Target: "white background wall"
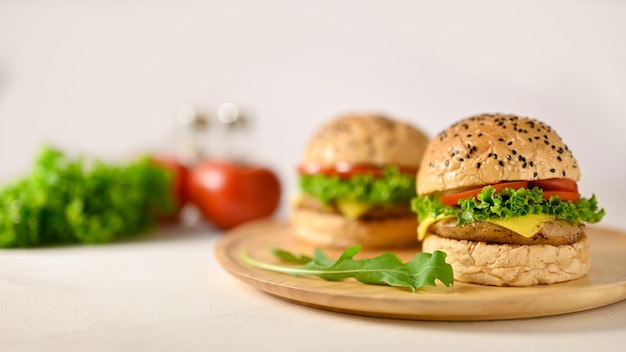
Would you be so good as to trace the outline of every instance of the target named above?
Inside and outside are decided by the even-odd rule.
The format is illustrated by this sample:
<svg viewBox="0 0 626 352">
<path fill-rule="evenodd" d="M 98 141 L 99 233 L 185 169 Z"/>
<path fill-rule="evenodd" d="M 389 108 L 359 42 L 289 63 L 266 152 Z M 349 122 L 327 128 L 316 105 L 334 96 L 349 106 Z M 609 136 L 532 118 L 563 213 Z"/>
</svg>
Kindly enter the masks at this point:
<svg viewBox="0 0 626 352">
<path fill-rule="evenodd" d="M 49 142 L 69 150 L 107 158 L 123 158 L 143 150 L 169 147 L 177 106 L 189 102 L 214 115 L 214 109 L 224 101 L 235 101 L 252 110 L 256 129 L 251 141 L 256 157 L 279 171 L 287 196 L 295 186 L 294 169 L 307 138 L 320 123 L 345 111 L 376 110 L 412 121 L 432 135 L 458 119 L 480 112 L 505 112 L 536 117 L 553 126 L 577 156 L 584 175 L 579 185 L 584 195 L 596 193 L 608 212 L 605 224 L 626 228 L 620 221 L 626 176 L 624 131 L 626 127 L 626 1 L 292 1 L 94 0 L 24 1 L 0 0 L 0 180 L 6 181 L 25 173 L 42 143 Z"/>
</svg>

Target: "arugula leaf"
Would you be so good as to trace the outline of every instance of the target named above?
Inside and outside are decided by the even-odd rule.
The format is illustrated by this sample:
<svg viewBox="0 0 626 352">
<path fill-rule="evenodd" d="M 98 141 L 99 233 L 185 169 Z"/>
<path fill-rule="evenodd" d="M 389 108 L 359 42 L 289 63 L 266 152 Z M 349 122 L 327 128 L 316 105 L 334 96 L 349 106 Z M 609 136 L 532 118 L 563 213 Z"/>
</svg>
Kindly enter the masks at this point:
<svg viewBox="0 0 626 352">
<path fill-rule="evenodd" d="M 500 218 L 505 219 L 532 214 L 545 214 L 552 215 L 561 220 L 565 220 L 575 223 L 582 222 L 595 223 L 600 221 L 605 214 L 605 210 L 598 207 L 595 194 L 589 199 L 582 197 L 577 202 L 563 201 L 558 196 L 552 196 L 547 200 L 543 199 L 543 189 L 536 187 L 529 189 L 522 188 L 518 190 L 507 188 L 497 193 L 492 186 L 486 186 L 477 196 L 459 200 L 458 206 L 446 206 L 434 195 L 417 197 L 412 200 L 412 208 L 418 215 L 420 221 L 430 216 L 434 218 L 440 215 L 457 216 L 457 225 L 462 225 L 476 221 L 482 221 L 492 218 Z"/>
<path fill-rule="evenodd" d="M 348 199 L 355 200 L 362 203 L 375 203 L 390 204 L 398 202 L 404 202 L 408 203 L 412 198 L 416 196 L 415 177 L 400 173 L 399 169 L 394 167 L 386 167 L 383 171 L 382 177 L 375 177 L 369 174 L 355 175 L 348 179 L 342 179 L 336 175 L 332 176 L 318 175 L 300 175 L 300 187 L 304 193 L 310 196 L 321 200 L 324 204 L 328 204 L 337 199 Z"/>
<path fill-rule="evenodd" d="M 271 249 L 272 253 L 276 256 L 283 261 L 290 263 L 297 264 L 305 264 L 313 260 L 312 258 L 304 255 L 298 256 L 295 255 L 287 251 L 280 249 Z"/>
<path fill-rule="evenodd" d="M 29 247 L 45 245 L 77 243 L 105 243 L 123 237 L 141 233 L 154 226 L 156 214 L 169 214 L 174 210 L 174 204 L 170 194 L 171 175 L 145 158 L 135 160 L 127 164 L 113 164 L 98 160 L 87 160 L 82 157 L 70 158 L 61 151 L 45 145 L 38 155 L 31 172 L 26 176 L 0 188 L 0 247 Z"/>
<path fill-rule="evenodd" d="M 298 267 L 277 265 L 258 261 L 250 257 L 247 253 L 243 252 L 242 257 L 245 262 L 252 266 L 267 270 L 289 274 L 296 276 L 316 276 L 328 281 L 339 281 L 349 278 L 353 278 L 365 284 L 386 285 L 397 287 L 407 287 L 414 291 L 426 285 L 436 286 L 436 280 L 441 281 L 446 287 L 453 284 L 453 271 L 451 265 L 445 262 L 446 253 L 438 251 L 432 253 L 418 253 L 411 261 L 404 263 L 394 253 L 385 253 L 374 258 L 356 260 L 352 258 L 361 250 L 361 246 L 357 245 L 349 248 L 343 252 L 339 258 L 335 261 L 330 260 L 320 249 L 316 249 L 314 259 L 304 256 L 297 256 L 283 250 L 272 250 L 278 258 L 289 262 L 302 264 L 305 258 L 310 261 Z"/>
</svg>

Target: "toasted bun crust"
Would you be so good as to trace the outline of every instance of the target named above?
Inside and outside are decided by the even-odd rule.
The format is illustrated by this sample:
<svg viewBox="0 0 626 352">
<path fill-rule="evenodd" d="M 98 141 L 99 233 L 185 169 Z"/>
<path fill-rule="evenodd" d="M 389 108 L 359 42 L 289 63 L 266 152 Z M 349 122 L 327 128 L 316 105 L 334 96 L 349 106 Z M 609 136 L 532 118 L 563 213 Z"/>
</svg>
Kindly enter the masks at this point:
<svg viewBox="0 0 626 352">
<path fill-rule="evenodd" d="M 528 286 L 540 284 L 549 284 L 573 280 L 586 275 L 589 270 L 590 264 L 589 245 L 587 237 L 583 235 L 579 241 L 569 245 L 554 246 L 545 244 L 535 245 L 512 245 L 449 239 L 430 234 L 422 243 L 423 252 L 431 252 L 435 250 L 440 250 L 447 253 L 447 262 L 451 264 L 454 271 L 455 279 L 462 282 L 500 286 Z"/>
<path fill-rule="evenodd" d="M 323 166 L 333 166 L 339 163 L 376 165 L 376 166 L 393 165 L 415 168 L 419 167 L 421 159 L 428 142 L 428 137 L 421 131 L 407 123 L 379 115 L 353 114 L 338 117 L 321 126 L 312 136 L 304 152 L 303 161 L 307 163 L 314 163 Z"/>
<path fill-rule="evenodd" d="M 430 141 L 423 157 L 417 177 L 418 193 L 420 195 L 460 188 L 497 183 L 503 181 L 526 180 L 537 180 L 555 178 L 567 178 L 577 181 L 581 178 L 577 162 L 568 148 L 554 130 L 543 122 L 526 117 L 497 114 L 484 114 L 470 117 L 459 121 L 443 131 Z"/>
<path fill-rule="evenodd" d="M 400 247 L 417 244 L 416 233 L 417 221 L 416 216 L 398 217 L 377 221 L 367 221 L 351 220 L 339 214 L 319 212 L 314 210 L 297 208 L 293 210 L 291 218 L 291 225 L 295 235 L 299 238 L 315 246 L 333 248 L 344 248 L 360 244 L 364 248 L 387 248 Z"/>
</svg>

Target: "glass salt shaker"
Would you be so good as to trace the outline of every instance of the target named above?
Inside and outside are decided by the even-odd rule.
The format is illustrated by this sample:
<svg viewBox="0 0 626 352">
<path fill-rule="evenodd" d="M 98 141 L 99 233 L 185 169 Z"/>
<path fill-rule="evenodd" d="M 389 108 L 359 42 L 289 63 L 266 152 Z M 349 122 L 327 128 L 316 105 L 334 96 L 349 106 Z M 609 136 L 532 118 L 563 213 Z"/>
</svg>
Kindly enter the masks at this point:
<svg viewBox="0 0 626 352">
<path fill-rule="evenodd" d="M 231 102 L 227 102 L 219 106 L 217 113 L 218 120 L 222 123 L 225 130 L 221 142 L 225 158 L 237 162 L 244 162 L 249 161 L 249 127 L 249 118 L 245 116 L 237 105 Z"/>
<path fill-rule="evenodd" d="M 180 161 L 187 166 L 192 166 L 204 158 L 208 157 L 209 151 L 209 120 L 206 115 L 200 113 L 192 104 L 184 104 L 179 107 L 176 116 L 177 129 L 176 144 L 176 154 Z"/>
</svg>

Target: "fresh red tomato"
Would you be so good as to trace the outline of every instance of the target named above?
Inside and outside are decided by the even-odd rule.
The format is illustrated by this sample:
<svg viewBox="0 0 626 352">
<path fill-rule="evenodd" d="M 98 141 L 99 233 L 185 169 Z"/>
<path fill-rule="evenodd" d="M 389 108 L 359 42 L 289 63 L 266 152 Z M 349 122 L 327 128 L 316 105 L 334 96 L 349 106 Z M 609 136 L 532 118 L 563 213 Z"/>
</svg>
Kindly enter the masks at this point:
<svg viewBox="0 0 626 352">
<path fill-rule="evenodd" d="M 484 188 L 484 186 L 456 193 L 448 194 L 441 196 L 440 199 L 445 205 L 451 205 L 449 206 L 457 205 L 460 199 L 465 199 L 471 197 L 476 197 L 480 191 Z M 495 188 L 496 192 L 498 192 L 506 188 L 511 188 L 516 190 L 522 188 L 528 188 L 528 181 L 512 181 L 510 182 L 503 182 L 496 184 L 490 185 Z"/>
<path fill-rule="evenodd" d="M 189 172 L 188 168 L 184 165 L 174 156 L 160 154 L 151 156 L 150 159 L 156 164 L 162 167 L 172 175 L 171 193 L 175 208 L 171 216 L 161 216 L 160 220 L 168 222 L 169 221 L 177 221 L 181 210 L 189 202 L 186 185 Z"/>
<path fill-rule="evenodd" d="M 531 181 L 529 185 L 531 188 L 536 186 L 544 190 L 548 190 L 573 192 L 578 193 L 578 188 L 577 184 L 574 180 L 563 178 L 553 178 L 551 179 L 539 180 L 535 181 Z"/>
<path fill-rule="evenodd" d="M 329 176 L 337 175 L 341 178 L 346 179 L 356 175 L 369 174 L 373 175 L 374 177 L 378 177 L 382 176 L 384 167 L 369 165 L 356 165 L 345 163 L 339 163 L 333 166 L 322 166 L 315 164 L 306 163 L 298 165 L 298 172 L 301 174 L 313 175 L 318 174 Z M 399 166 L 400 172 L 405 174 L 414 175 L 417 173 L 417 169 Z"/>
<path fill-rule="evenodd" d="M 215 161 L 207 160 L 199 163 L 192 168 L 188 180 L 188 190 L 192 201 L 198 208 L 205 219 L 221 229 L 228 229 L 248 221 L 271 216 L 279 205 L 281 193 L 281 184 L 276 174 L 268 168 L 263 166 L 225 161 Z"/>
</svg>

